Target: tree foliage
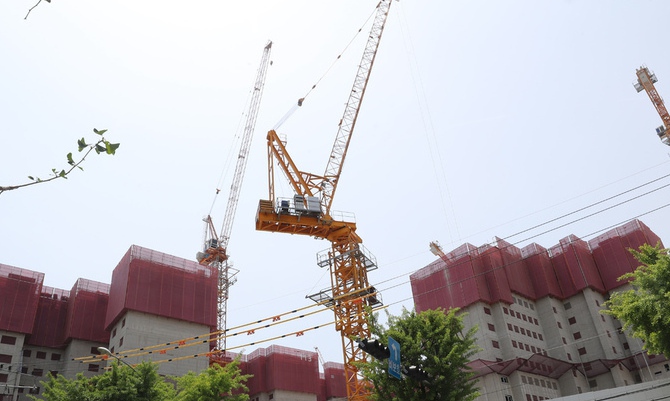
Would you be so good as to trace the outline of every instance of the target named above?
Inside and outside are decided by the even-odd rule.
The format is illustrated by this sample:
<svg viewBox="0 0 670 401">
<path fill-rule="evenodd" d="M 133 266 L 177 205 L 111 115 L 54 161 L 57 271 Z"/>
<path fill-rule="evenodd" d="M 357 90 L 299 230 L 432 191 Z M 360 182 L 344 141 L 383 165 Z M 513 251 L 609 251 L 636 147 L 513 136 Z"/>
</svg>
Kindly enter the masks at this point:
<svg viewBox="0 0 670 401">
<path fill-rule="evenodd" d="M 80 373 L 73 379 L 68 379 L 61 375 L 54 376 L 50 375 L 47 381 L 42 382 L 44 390 L 41 396 L 28 396 L 34 400 L 57 401 L 219 401 L 248 401 L 248 389 L 244 384 L 250 375 L 241 375 L 238 361 L 234 361 L 224 366 L 214 365 L 198 374 L 190 372 L 182 377 L 172 378 L 167 381 L 157 373 L 157 365 L 150 362 L 143 362 L 132 368 L 114 361 L 111 369 L 97 376 L 87 377 Z"/>
<path fill-rule="evenodd" d="M 41 397 L 29 396 L 32 400 L 61 401 L 164 401 L 173 400 L 175 392 L 173 385 L 166 382 L 158 375 L 156 365 L 149 362 L 144 362 L 138 365 L 134 369 L 114 362 L 111 369 L 100 375 L 94 376 L 89 378 L 80 373 L 73 379 L 68 379 L 59 374 L 55 377 L 50 374 L 47 381 L 43 382 L 44 390 Z"/>
<path fill-rule="evenodd" d="M 120 144 L 118 143 L 112 143 L 105 139 L 104 135 L 107 131 L 106 129 L 98 130 L 94 128 L 92 131 L 100 137 L 94 143 L 87 143 L 85 138 L 83 137 L 77 141 L 78 152 L 83 154 L 76 160 L 71 152 L 66 155 L 66 160 L 68 167 L 58 169 L 53 167 L 49 176 L 43 179 L 36 176 L 28 176 L 29 181 L 23 184 L 4 186 L 0 186 L 0 194 L 6 191 L 9 191 L 33 185 L 47 182 L 62 178 L 67 179 L 70 173 L 76 169 L 83 170 L 82 164 L 90 153 L 114 155 Z"/>
<path fill-rule="evenodd" d="M 223 366 L 216 364 L 201 373 L 197 375 L 191 372 L 177 379 L 177 388 L 178 394 L 175 401 L 245 401 L 249 399 L 248 393 L 248 389 L 244 383 L 252 375 L 242 375 L 240 370 L 238 361 L 234 361 Z"/>
<path fill-rule="evenodd" d="M 404 309 L 399 317 L 388 315 L 387 328 L 378 323 L 378 317 L 373 315 L 370 325 L 372 334 L 379 338 L 382 343 L 387 344 L 389 335 L 401 345 L 401 364 L 406 368 L 418 366 L 428 374 L 428 380 L 420 381 L 405 377 L 401 380 L 396 379 L 388 374 L 388 360 L 380 361 L 373 358 L 360 365 L 361 372 L 373 385 L 372 400 L 383 401 L 463 401 L 472 400 L 477 397 L 476 381 L 472 380 L 474 373 L 467 366 L 469 359 L 477 350 L 474 337 L 476 327 L 465 332 L 462 317 L 457 315 L 458 309 L 452 309 L 447 312 L 440 310 L 430 310 L 418 313 Z"/>
<path fill-rule="evenodd" d="M 631 249 L 634 256 L 642 265 L 633 272 L 621 276 L 619 280 L 631 280 L 632 289 L 611 294 L 610 298 L 606 303 L 607 309 L 602 312 L 608 314 L 623 322 L 623 330 L 629 330 L 633 336 L 643 340 L 645 349 L 652 354 L 662 354 L 670 358 L 670 257 L 667 249 L 663 249 L 658 245 L 654 247 L 645 243 L 638 251 Z"/>
</svg>

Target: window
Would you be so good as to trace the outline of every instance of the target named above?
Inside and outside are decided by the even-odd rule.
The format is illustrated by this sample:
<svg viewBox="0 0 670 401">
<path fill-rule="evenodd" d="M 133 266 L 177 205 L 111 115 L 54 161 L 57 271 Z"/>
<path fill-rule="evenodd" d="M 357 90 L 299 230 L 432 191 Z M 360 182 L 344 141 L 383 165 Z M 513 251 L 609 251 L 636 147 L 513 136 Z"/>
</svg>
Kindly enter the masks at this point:
<svg viewBox="0 0 670 401">
<path fill-rule="evenodd" d="M 521 314 L 519 312 L 515 312 L 516 317 L 519 319 L 521 319 Z"/>
<path fill-rule="evenodd" d="M 51 358 L 52 361 L 60 361 L 61 357 L 61 355 L 57 353 L 52 353 Z"/>
<path fill-rule="evenodd" d="M 573 335 L 574 339 L 577 340 L 581 338 L 581 333 L 579 332 L 575 332 Z"/>
<path fill-rule="evenodd" d="M 29 393 L 32 394 L 39 394 L 40 392 L 40 388 L 39 386 L 37 387 L 33 387 L 29 389 Z"/>
<path fill-rule="evenodd" d="M 492 340 L 492 346 L 495 348 L 500 348 L 499 346 L 499 342 L 494 340 Z"/>
<path fill-rule="evenodd" d="M 567 356 L 568 360 L 572 361 L 572 358 L 570 353 L 567 353 Z"/>
<path fill-rule="evenodd" d="M 27 349 L 24 349 L 23 352 L 23 356 L 26 357 L 31 357 L 31 350 Z"/>
<path fill-rule="evenodd" d="M 112 332 L 112 338 L 113 338 L 115 337 L 117 333 L 117 329 L 115 327 Z"/>
<path fill-rule="evenodd" d="M 99 365 L 95 364 L 89 364 L 88 367 L 88 371 L 93 372 L 98 372 L 99 370 Z"/>
<path fill-rule="evenodd" d="M 123 342 L 124 338 L 122 336 L 119 341 L 119 347 L 122 347 L 123 346 Z"/>
<path fill-rule="evenodd" d="M 541 333 L 538 333 L 538 336 L 539 340 L 543 340 L 543 337 Z"/>
<path fill-rule="evenodd" d="M 121 326 L 122 328 L 125 327 L 126 321 L 125 317 L 122 321 L 122 325 Z"/>
<path fill-rule="evenodd" d="M 579 355 L 585 355 L 587 352 L 585 348 L 586 347 L 582 347 L 578 349 Z"/>
<path fill-rule="evenodd" d="M 514 327 L 514 331 L 517 333 L 519 333 L 519 327 L 515 325 Z"/>
<path fill-rule="evenodd" d="M 564 345 L 567 345 L 567 341 L 566 341 L 565 337 L 562 337 L 562 341 Z"/>
<path fill-rule="evenodd" d="M 525 348 L 526 351 L 530 352 L 530 348 L 528 344 L 524 344 Z"/>
<path fill-rule="evenodd" d="M 505 395 L 505 401 L 513 401 L 513 397 L 510 395 Z"/>
<path fill-rule="evenodd" d="M 503 307 L 503 311 L 505 314 L 509 314 L 509 312 L 507 308 L 505 307 Z"/>
<path fill-rule="evenodd" d="M 508 377 L 504 376 L 501 376 L 501 382 L 504 383 L 509 383 Z"/>
<path fill-rule="evenodd" d="M 533 338 L 537 339 L 537 333 L 533 331 L 532 333 L 533 337 Z"/>
<path fill-rule="evenodd" d="M 526 401 L 532 401 L 532 398 L 530 394 L 526 394 Z"/>
<path fill-rule="evenodd" d="M 529 306 L 528 302 L 524 300 L 523 303 L 526 308 L 529 308 Z"/>
<path fill-rule="evenodd" d="M 589 383 L 590 388 L 594 388 L 597 387 L 597 382 L 594 378 L 593 380 L 590 380 Z"/>
<path fill-rule="evenodd" d="M 522 314 L 522 317 L 524 321 L 528 321 L 527 318 L 528 317 L 524 314 Z"/>
<path fill-rule="evenodd" d="M 611 334 L 609 330 L 605 331 L 607 332 L 607 336 L 610 338 L 611 338 Z"/>
<path fill-rule="evenodd" d="M 46 352 L 42 351 L 37 351 L 36 354 L 36 358 L 39 359 L 46 359 Z"/>
<path fill-rule="evenodd" d="M 571 309 L 571 307 L 572 307 L 570 302 L 566 302 L 565 304 L 564 302 L 564 309 L 567 310 Z"/>
<path fill-rule="evenodd" d="M 526 376 L 521 375 L 523 376 L 521 376 L 522 382 L 524 384 L 528 384 L 527 381 Z"/>
<path fill-rule="evenodd" d="M 21 373 L 26 374 L 28 373 L 28 367 L 24 366 L 21 369 Z"/>
<path fill-rule="evenodd" d="M 616 346 L 615 348 L 613 345 L 612 349 L 614 354 L 617 354 Z"/>
<path fill-rule="evenodd" d="M 12 359 L 12 355 L 4 354 L 0 354 L 0 363 L 11 363 Z"/>
<path fill-rule="evenodd" d="M 484 308 L 484 313 L 488 315 L 491 315 L 491 310 L 489 308 L 485 307 Z"/>
<path fill-rule="evenodd" d="M 33 377 L 34 376 L 38 376 L 39 377 L 43 376 L 43 369 L 39 368 L 34 368 L 32 372 Z"/>
<path fill-rule="evenodd" d="M 531 310 L 534 310 L 534 304 L 532 303 L 529 304 Z"/>
<path fill-rule="evenodd" d="M 493 324 L 489 323 L 488 324 L 488 329 L 491 331 L 495 331 L 495 326 Z"/>
<path fill-rule="evenodd" d="M 600 306 L 600 302 L 597 300 L 595 300 L 596 305 L 599 306 Z"/>
<path fill-rule="evenodd" d="M 559 322 L 557 322 L 557 325 L 559 329 L 562 329 L 562 324 Z"/>
<path fill-rule="evenodd" d="M 553 389 L 556 390 L 557 390 L 557 386 L 556 382 L 552 382 L 551 384 Z"/>
<path fill-rule="evenodd" d="M 509 323 L 507 323 L 507 327 L 509 331 L 512 331 L 513 329 L 512 325 Z"/>
<path fill-rule="evenodd" d="M 554 313 L 556 314 L 557 313 L 557 309 L 554 307 L 552 307 Z"/>
<path fill-rule="evenodd" d="M 269 394 L 268 399 L 271 400 L 275 397 L 274 396 L 271 392 L 271 394 Z"/>
<path fill-rule="evenodd" d="M 570 325 L 574 324 L 576 323 L 576 319 L 574 316 L 570 318 L 569 319 L 568 321 Z"/>
<path fill-rule="evenodd" d="M 98 351 L 97 347 L 91 347 L 90 352 L 93 355 L 100 355 L 100 351 Z"/>
<path fill-rule="evenodd" d="M 535 325 L 539 325 L 539 323 L 537 319 L 535 318 L 533 318 L 534 323 Z"/>
<path fill-rule="evenodd" d="M 630 348 L 628 342 L 624 342 L 623 344 L 623 348 L 626 350 L 628 350 Z"/>
<path fill-rule="evenodd" d="M 517 342 L 514 340 L 511 341 L 513 347 L 516 348 L 517 348 Z"/>
<path fill-rule="evenodd" d="M 48 372 L 54 377 L 57 377 L 58 373 L 58 371 L 52 370 Z"/>
<path fill-rule="evenodd" d="M 600 315 L 602 321 L 605 322 L 605 318 L 604 315 Z"/>
<path fill-rule="evenodd" d="M 521 334 L 525 335 L 526 333 L 525 329 L 522 327 L 520 328 Z"/>
<path fill-rule="evenodd" d="M 2 373 L 0 373 L 0 382 L 5 383 L 7 382 L 8 378 L 8 374 Z"/>
<path fill-rule="evenodd" d="M 2 335 L 0 338 L 0 343 L 5 344 L 11 345 L 15 345 L 16 343 L 16 337 L 7 335 Z"/>
</svg>

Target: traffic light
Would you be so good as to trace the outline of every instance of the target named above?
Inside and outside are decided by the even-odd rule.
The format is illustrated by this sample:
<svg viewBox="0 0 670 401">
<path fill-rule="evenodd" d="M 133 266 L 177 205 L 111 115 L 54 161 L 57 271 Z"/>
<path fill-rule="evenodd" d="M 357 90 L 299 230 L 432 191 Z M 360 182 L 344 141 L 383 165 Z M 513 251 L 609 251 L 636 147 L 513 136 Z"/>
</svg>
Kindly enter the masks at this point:
<svg viewBox="0 0 670 401">
<path fill-rule="evenodd" d="M 411 366 L 409 367 L 403 367 L 403 374 L 408 377 L 414 380 L 419 381 L 425 381 L 429 380 L 429 376 L 427 372 L 425 372 L 422 368 L 415 366 Z"/>
<path fill-rule="evenodd" d="M 390 351 L 388 347 L 382 344 L 377 340 L 362 339 L 358 344 L 359 348 L 373 357 L 379 360 L 384 360 L 390 358 Z"/>
</svg>

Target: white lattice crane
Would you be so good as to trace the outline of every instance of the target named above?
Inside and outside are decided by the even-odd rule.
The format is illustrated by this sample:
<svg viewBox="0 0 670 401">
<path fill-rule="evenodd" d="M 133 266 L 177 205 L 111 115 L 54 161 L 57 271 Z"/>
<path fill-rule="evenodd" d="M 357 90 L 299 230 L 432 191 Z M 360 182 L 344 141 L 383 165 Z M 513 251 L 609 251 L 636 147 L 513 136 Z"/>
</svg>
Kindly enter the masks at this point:
<svg viewBox="0 0 670 401">
<path fill-rule="evenodd" d="M 217 345 L 218 350 L 226 350 L 226 331 L 227 303 L 230 286 L 234 284 L 238 270 L 233 268 L 229 260 L 227 250 L 248 157 L 261 99 L 267 71 L 270 61 L 270 53 L 273 42 L 268 42 L 264 48 L 262 57 L 254 85 L 239 152 L 229 194 L 225 213 L 221 230 L 218 235 L 210 214 L 205 218 L 206 228 L 204 248 L 202 252 L 198 252 L 196 258 L 200 264 L 216 267 L 218 271 L 217 316 L 217 330 L 221 331 Z"/>
</svg>

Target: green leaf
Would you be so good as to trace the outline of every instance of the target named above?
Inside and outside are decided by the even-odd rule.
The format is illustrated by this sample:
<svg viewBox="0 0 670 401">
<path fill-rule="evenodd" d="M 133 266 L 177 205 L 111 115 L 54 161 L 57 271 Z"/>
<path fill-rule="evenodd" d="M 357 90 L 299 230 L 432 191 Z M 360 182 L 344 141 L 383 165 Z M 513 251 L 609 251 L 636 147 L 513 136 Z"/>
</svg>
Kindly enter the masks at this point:
<svg viewBox="0 0 670 401">
<path fill-rule="evenodd" d="M 107 132 L 107 129 L 98 130 L 94 128 L 93 130 L 94 132 L 95 133 L 102 136 L 103 134 Z"/>
<path fill-rule="evenodd" d="M 106 150 L 107 154 L 114 155 L 116 151 L 120 145 L 120 143 L 118 143 L 114 144 L 109 142 L 105 142 L 106 146 Z"/>
<path fill-rule="evenodd" d="M 99 144 L 96 144 L 95 147 L 96 152 L 99 154 L 107 151 L 106 147 Z"/>
<path fill-rule="evenodd" d="M 32 176 L 28 176 L 29 179 L 33 181 L 35 181 L 35 178 Z"/>
<path fill-rule="evenodd" d="M 74 165 L 75 163 L 72 156 L 72 153 L 71 152 L 67 154 L 67 158 L 69 166 L 70 165 Z"/>
<path fill-rule="evenodd" d="M 65 170 L 61 170 L 59 174 L 57 175 L 62 178 L 67 178 L 66 175 L 66 174 Z"/>
<path fill-rule="evenodd" d="M 85 149 L 88 145 L 86 144 L 85 139 L 83 136 L 82 138 L 78 140 L 78 151 L 80 152 Z"/>
</svg>

